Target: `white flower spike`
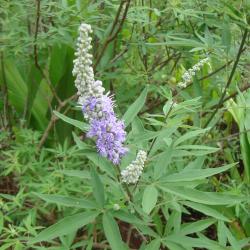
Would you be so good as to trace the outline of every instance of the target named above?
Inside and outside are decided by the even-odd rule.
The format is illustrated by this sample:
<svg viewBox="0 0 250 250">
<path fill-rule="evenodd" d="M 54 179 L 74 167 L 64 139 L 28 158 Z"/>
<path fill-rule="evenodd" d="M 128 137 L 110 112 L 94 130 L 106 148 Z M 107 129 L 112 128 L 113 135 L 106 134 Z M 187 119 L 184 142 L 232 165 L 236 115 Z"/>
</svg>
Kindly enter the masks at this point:
<svg viewBox="0 0 250 250">
<path fill-rule="evenodd" d="M 91 43 L 92 39 L 90 35 L 92 32 L 91 26 L 87 24 L 82 23 L 79 28 L 79 36 L 77 42 L 77 48 L 75 53 L 76 59 L 72 62 L 74 63 L 73 74 L 76 78 L 75 81 L 75 85 L 78 91 L 77 93 L 79 97 L 78 102 L 81 105 L 83 105 L 88 97 L 92 96 L 97 98 L 103 96 L 104 89 L 101 81 L 94 79 L 94 73 L 92 65 L 92 55 L 90 51 L 92 47 Z"/>
<path fill-rule="evenodd" d="M 133 184 L 137 183 L 142 173 L 146 159 L 147 159 L 147 153 L 145 152 L 146 151 L 140 150 L 137 155 L 135 160 L 130 164 L 125 169 L 121 171 L 121 178 L 122 182 L 129 184 Z"/>
<path fill-rule="evenodd" d="M 200 61 L 191 68 L 186 71 L 183 75 L 182 77 L 183 81 L 178 83 L 177 85 L 182 88 L 186 88 L 189 83 L 191 82 L 193 77 L 196 73 L 198 71 L 202 68 L 205 63 L 208 63 L 209 59 L 209 57 L 205 58 Z"/>
</svg>

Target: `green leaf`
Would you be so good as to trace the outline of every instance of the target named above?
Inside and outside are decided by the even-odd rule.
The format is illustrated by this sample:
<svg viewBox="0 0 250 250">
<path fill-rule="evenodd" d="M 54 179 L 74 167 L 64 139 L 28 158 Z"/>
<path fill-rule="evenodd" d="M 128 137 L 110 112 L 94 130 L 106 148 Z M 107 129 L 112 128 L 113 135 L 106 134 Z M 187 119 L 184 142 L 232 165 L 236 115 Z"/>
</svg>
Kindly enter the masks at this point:
<svg viewBox="0 0 250 250">
<path fill-rule="evenodd" d="M 113 216 L 119 219 L 119 220 L 133 224 L 139 224 L 144 225 L 146 222 L 142 220 L 141 220 L 134 215 L 129 212 L 124 211 L 124 208 L 123 210 L 115 211 L 113 214 Z"/>
<path fill-rule="evenodd" d="M 145 213 L 149 214 L 155 206 L 157 202 L 158 195 L 158 191 L 155 187 L 151 185 L 152 186 L 147 186 L 144 191 L 142 201 L 142 207 Z"/>
<path fill-rule="evenodd" d="M 68 123 L 76 127 L 85 132 L 88 131 L 89 126 L 86 123 L 82 122 L 79 121 L 68 117 L 56 111 L 53 111 L 55 115 L 67 123 Z"/>
<path fill-rule="evenodd" d="M 87 151 L 89 152 L 84 152 L 84 155 L 97 166 L 103 171 L 105 171 L 110 177 L 115 178 L 115 173 L 114 169 L 112 165 L 108 160 L 103 157 L 102 157 L 95 151 Z"/>
<path fill-rule="evenodd" d="M 64 236 L 60 236 L 60 238 L 59 236 L 60 240 L 64 246 L 67 250 L 71 248 L 70 247 L 72 244 L 76 236 L 77 231 L 75 231 L 69 234 Z"/>
<path fill-rule="evenodd" d="M 190 247 L 197 248 L 202 248 L 213 250 L 225 250 L 224 248 L 220 246 L 217 242 L 204 238 L 194 238 L 186 236 L 182 236 L 178 234 L 173 234 L 175 235 L 171 235 L 166 238 L 166 243 L 169 241 L 182 245 L 185 249 L 193 249 Z"/>
<path fill-rule="evenodd" d="M 73 131 L 72 133 L 74 141 L 79 149 L 84 150 L 90 150 L 91 148 L 91 146 L 82 141 L 79 137 L 80 136 L 77 136 Z"/>
<path fill-rule="evenodd" d="M 45 201 L 49 203 L 55 203 L 55 204 L 64 206 L 69 207 L 85 208 L 94 209 L 96 208 L 96 204 L 92 201 L 86 200 L 88 199 L 78 198 L 68 197 L 59 195 L 47 194 L 33 193 L 37 196 Z"/>
<path fill-rule="evenodd" d="M 161 245 L 161 243 L 160 239 L 155 239 L 151 241 L 144 249 L 145 250 L 159 250 Z"/>
<path fill-rule="evenodd" d="M 168 41 L 155 43 L 146 43 L 146 45 L 151 46 L 163 46 L 180 47 L 199 47 L 204 48 L 204 44 L 196 40 L 180 38 L 181 37 L 168 36 L 166 37 Z"/>
<path fill-rule="evenodd" d="M 221 27 L 222 32 L 221 37 L 222 41 L 222 45 L 225 46 L 226 52 L 228 53 L 230 49 L 232 37 L 231 34 L 230 25 L 229 21 L 225 21 L 223 25 Z"/>
<path fill-rule="evenodd" d="M 25 81 L 18 68 L 16 62 L 9 60 L 5 60 L 4 65 L 5 74 L 9 97 L 9 101 L 12 106 L 21 114 L 24 110 L 27 101 L 27 105 L 30 105 L 27 111 L 29 112 L 31 108 L 32 114 L 40 128 L 45 129 L 47 121 L 46 114 L 48 106 L 48 103 L 41 90 L 44 85 L 43 82 L 39 83 L 39 90 L 34 93 L 34 100 L 29 103 L 29 95 L 28 97 L 29 92 L 28 85 Z M 49 94 L 47 90 L 47 97 L 50 98 L 50 92 Z M 0 75 L 2 75 L 2 72 L 0 72 Z"/>
<path fill-rule="evenodd" d="M 31 112 L 33 108 L 37 111 L 39 110 L 42 113 L 33 113 L 34 117 L 37 119 L 38 125 L 39 123 L 41 127 L 46 124 L 43 123 L 46 121 L 46 117 L 45 113 L 47 110 L 47 103 L 44 107 L 43 102 L 45 101 L 41 99 L 42 90 L 41 92 L 40 84 L 42 83 L 42 77 L 41 73 L 37 68 L 36 66 L 31 64 L 30 68 L 26 82 L 27 83 L 28 93 L 26 101 L 26 116 L 27 122 L 30 120 L 31 116 Z"/>
<path fill-rule="evenodd" d="M 180 245 L 170 241 L 166 240 L 163 242 L 169 249 L 170 250 L 188 250 L 191 248 L 184 248 Z M 193 250 L 192 247 L 191 250 Z"/>
<path fill-rule="evenodd" d="M 194 154 L 195 156 L 197 151 L 197 155 L 198 155 L 202 154 L 200 152 L 201 150 L 204 154 L 208 154 L 213 153 L 219 150 L 219 148 L 212 147 L 203 145 L 180 145 L 182 146 L 177 146 L 176 149 L 181 150 L 195 150 L 195 153 Z"/>
<path fill-rule="evenodd" d="M 174 144 L 175 147 L 185 141 L 198 136 L 198 135 L 206 133 L 209 129 L 210 128 L 205 128 L 207 129 L 200 129 L 193 131 L 188 132 L 186 133 L 182 136 L 177 139 Z"/>
<path fill-rule="evenodd" d="M 199 203 L 210 205 L 231 205 L 239 203 L 247 199 L 245 197 L 234 195 L 229 195 L 220 193 L 210 192 L 203 192 L 195 189 L 184 187 L 176 187 L 168 185 L 159 185 L 159 188 L 162 189 L 162 190 L 180 197 L 181 198 Z"/>
<path fill-rule="evenodd" d="M 1 250 L 11 249 L 14 243 L 12 241 L 11 243 L 7 243 L 1 246 L 0 249 Z"/>
<path fill-rule="evenodd" d="M 223 221 L 218 221 L 217 230 L 218 241 L 222 246 L 226 246 L 227 242 L 227 236 L 225 228 L 226 227 Z"/>
<path fill-rule="evenodd" d="M 105 213 L 102 219 L 104 231 L 106 237 L 111 247 L 111 249 L 119 249 L 123 250 L 127 249 L 124 244 L 121 237 L 120 233 L 119 228 L 115 220 L 110 213 Z"/>
<path fill-rule="evenodd" d="M 242 249 L 239 243 L 235 237 L 233 235 L 229 229 L 225 226 L 224 229 L 227 236 L 228 240 L 232 247 L 232 249 L 236 250 L 240 250 Z"/>
<path fill-rule="evenodd" d="M 98 212 L 89 211 L 87 212 L 79 213 L 74 215 L 68 216 L 59 221 L 41 232 L 34 238 L 29 241 L 29 244 L 32 244 L 43 241 L 48 241 L 57 237 L 71 233 L 84 226 L 90 223 L 95 219 L 98 214 Z"/>
<path fill-rule="evenodd" d="M 235 163 L 227 165 L 226 165 L 222 167 L 207 169 L 203 169 L 189 170 L 187 171 L 183 170 L 182 172 L 173 174 L 170 175 L 161 179 L 164 182 L 175 182 L 190 181 L 202 179 L 212 176 L 227 170 L 236 165 L 235 164 Z"/>
<path fill-rule="evenodd" d="M 21 242 L 17 240 L 15 244 L 15 248 L 14 246 L 13 250 L 23 250 L 24 248 L 23 249 L 23 245 L 24 244 L 20 243 Z"/>
<path fill-rule="evenodd" d="M 193 202 L 187 201 L 182 201 L 182 205 L 183 204 L 187 206 L 204 214 L 223 221 L 230 222 L 230 219 L 225 216 L 219 212 L 217 210 L 206 205 L 201 204 Z"/>
<path fill-rule="evenodd" d="M 93 189 L 93 193 L 96 200 L 98 204 L 102 207 L 103 207 L 105 203 L 104 188 L 102 183 L 99 177 L 94 168 L 91 168 L 91 180 Z"/>
<path fill-rule="evenodd" d="M 130 106 L 126 112 L 123 117 L 124 122 L 126 127 L 131 123 L 142 108 L 143 107 L 146 100 L 147 95 L 148 91 L 147 87 L 146 87 L 134 103 L 131 105 Z"/>
<path fill-rule="evenodd" d="M 3 214 L 0 210 L 0 235 L 3 229 L 3 225 L 4 219 Z"/>
<path fill-rule="evenodd" d="M 90 175 L 88 171 L 84 170 L 59 170 L 58 172 L 63 174 L 67 176 L 80 178 L 83 179 L 90 179 Z"/>
<path fill-rule="evenodd" d="M 171 161 L 173 154 L 174 149 L 173 151 L 172 145 L 166 149 L 165 150 L 164 152 L 158 155 L 156 162 L 154 165 L 154 179 L 159 179 L 162 175 L 166 173 L 166 170 Z"/>
<path fill-rule="evenodd" d="M 216 220 L 212 219 L 203 219 L 205 220 L 201 220 L 191 223 L 187 223 L 182 225 L 181 227 L 180 234 L 182 234 L 186 235 L 202 231 L 210 226 L 216 222 Z"/>
<path fill-rule="evenodd" d="M 147 235 L 148 235 L 155 238 L 159 237 L 159 235 L 153 230 L 148 226 L 139 224 L 135 226 L 137 227 L 136 228 L 140 231 L 141 231 L 142 234 Z"/>
<path fill-rule="evenodd" d="M 65 45 L 56 43 L 52 48 L 51 51 L 50 63 L 49 68 L 49 74 L 51 81 L 54 86 L 56 86 L 62 76 L 63 76 L 66 62 L 64 64 L 66 57 L 67 52 L 67 48 Z"/>
<path fill-rule="evenodd" d="M 244 178 L 247 183 L 250 183 L 250 144 L 248 140 L 247 135 L 246 136 L 245 131 L 242 131 L 242 135 L 241 133 L 240 138 L 241 150 L 244 166 Z"/>
<path fill-rule="evenodd" d="M 205 156 L 201 156 L 197 157 L 194 161 L 190 161 L 186 167 L 182 170 L 183 172 L 193 170 L 194 172 L 198 169 L 201 169 L 203 165 L 205 160 Z"/>
</svg>

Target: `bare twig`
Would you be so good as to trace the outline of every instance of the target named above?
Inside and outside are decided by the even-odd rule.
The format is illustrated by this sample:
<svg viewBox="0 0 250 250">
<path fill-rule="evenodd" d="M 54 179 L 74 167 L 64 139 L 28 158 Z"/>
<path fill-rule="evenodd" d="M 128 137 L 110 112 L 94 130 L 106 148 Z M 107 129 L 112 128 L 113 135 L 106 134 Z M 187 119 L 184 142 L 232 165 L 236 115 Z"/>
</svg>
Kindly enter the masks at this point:
<svg viewBox="0 0 250 250">
<path fill-rule="evenodd" d="M 39 152 L 42 146 L 43 146 L 47 139 L 49 134 L 55 123 L 59 118 L 58 118 L 53 112 L 50 120 L 45 131 L 44 132 L 38 146 L 37 151 Z M 57 109 L 55 110 L 58 112 L 60 112 L 62 109 L 64 107 L 71 101 L 75 99 L 77 97 L 76 93 L 75 95 L 73 95 L 64 101 L 60 103 Z"/>
<path fill-rule="evenodd" d="M 224 104 L 225 102 L 235 97 L 236 97 L 239 92 L 237 91 L 235 91 L 235 92 L 228 96 L 224 98 L 224 99 L 221 103 L 219 107 L 220 109 Z M 244 86 L 240 88 L 239 87 L 240 92 L 243 92 L 249 89 L 250 88 L 250 84 L 248 84 Z M 214 105 L 209 109 L 213 110 L 217 108 L 218 104 Z M 203 115 L 201 116 L 205 116 L 208 112 L 205 112 L 201 114 Z"/>
<path fill-rule="evenodd" d="M 55 97 L 59 104 L 62 102 L 57 94 L 55 88 L 54 90 L 53 84 L 52 84 L 48 75 L 41 67 L 38 61 L 38 55 L 37 40 L 39 28 L 40 16 L 41 1 L 40 0 L 36 0 L 37 4 L 36 17 L 35 29 L 34 40 L 34 59 L 36 68 L 37 68 L 43 77 L 46 81 L 54 97 Z"/>
<path fill-rule="evenodd" d="M 108 46 L 117 36 L 121 30 L 124 22 L 126 18 L 130 3 L 131 0 L 122 0 L 119 7 L 114 21 L 110 32 L 108 37 L 106 39 L 99 54 L 97 56 L 96 61 L 93 68 L 96 69 L 97 65 L 98 65 Z M 126 2 L 126 5 L 120 21 L 119 20 L 123 7 L 123 6 Z M 116 30 L 115 32 L 115 27 L 117 27 Z"/>
<path fill-rule="evenodd" d="M 113 33 L 116 26 L 119 20 L 120 14 L 122 11 L 123 5 L 124 5 L 126 1 L 124 0 L 121 1 L 116 14 L 115 18 L 113 22 L 112 27 L 110 31 L 109 35 L 113 35 L 111 34 Z"/>
<path fill-rule="evenodd" d="M 128 46 L 126 47 L 125 48 L 125 49 L 115 56 L 110 62 L 112 64 L 115 62 L 125 54 L 128 50 Z"/>
<path fill-rule="evenodd" d="M 219 138 L 215 140 L 216 139 L 210 140 L 205 141 L 205 143 L 215 143 L 217 142 L 230 140 L 234 138 L 234 137 L 238 137 L 240 135 L 245 134 L 250 132 L 250 128 L 248 131 L 247 129 L 244 131 L 238 132 L 228 135 L 229 136 Z"/>
<path fill-rule="evenodd" d="M 159 70 L 160 70 L 168 64 L 172 59 L 176 58 L 176 56 L 180 56 L 174 53 L 166 59 L 158 63 L 155 62 L 149 71 L 149 72 L 153 72 Z"/>
<path fill-rule="evenodd" d="M 212 76 L 225 68 L 230 65 L 233 61 L 234 60 L 231 60 L 229 61 L 225 64 L 212 72 L 207 75 L 205 75 L 205 76 L 198 79 L 198 81 L 201 81 L 206 79 Z"/>
<path fill-rule="evenodd" d="M 40 67 L 38 63 L 38 59 L 37 44 L 38 31 L 39 27 L 40 15 L 40 0 L 36 0 L 37 4 L 36 17 L 35 29 L 34 42 L 34 56 L 35 64 L 37 68 L 41 68 Z"/>
<path fill-rule="evenodd" d="M 133 230 L 133 228 L 130 224 L 127 235 L 126 244 L 129 246 L 130 241 L 132 232 Z"/>
<path fill-rule="evenodd" d="M 170 72 L 171 76 L 173 72 L 176 67 L 177 64 L 181 57 L 181 53 L 180 53 L 175 61 L 175 62 Z"/>
</svg>

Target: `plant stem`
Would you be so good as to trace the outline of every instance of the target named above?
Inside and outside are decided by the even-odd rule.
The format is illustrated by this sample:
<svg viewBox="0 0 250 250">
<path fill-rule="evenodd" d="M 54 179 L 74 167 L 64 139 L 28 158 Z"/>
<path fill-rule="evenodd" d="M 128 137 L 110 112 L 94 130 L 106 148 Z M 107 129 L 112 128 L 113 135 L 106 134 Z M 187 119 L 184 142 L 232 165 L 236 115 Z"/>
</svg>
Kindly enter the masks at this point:
<svg viewBox="0 0 250 250">
<path fill-rule="evenodd" d="M 38 55 L 37 44 L 37 40 L 39 28 L 39 24 L 41 16 L 41 0 L 36 0 L 37 4 L 36 15 L 35 32 L 34 37 L 34 42 L 33 40 L 34 45 L 33 50 L 34 48 L 34 59 L 36 68 L 37 68 L 43 77 L 46 81 L 53 95 L 59 104 L 63 103 L 57 94 L 55 89 L 53 85 L 50 80 L 49 74 L 45 71 L 43 70 L 38 61 Z"/>
<path fill-rule="evenodd" d="M 95 72 L 95 70 L 96 68 L 104 54 L 109 44 L 110 43 L 116 38 L 121 30 L 123 25 L 126 18 L 130 3 L 131 0 L 122 0 L 119 7 L 114 21 L 110 32 L 108 37 L 106 39 L 99 54 L 97 56 L 96 61 L 93 67 Z M 119 22 L 119 18 L 122 12 L 123 8 L 123 6 L 126 2 L 125 10 L 124 10 L 120 21 Z M 115 32 L 115 27 L 117 27 L 116 31 Z"/>
<path fill-rule="evenodd" d="M 54 113 L 53 112 L 50 120 L 45 131 L 44 132 L 38 146 L 37 151 L 39 152 L 42 147 L 46 141 L 49 135 L 49 133 L 53 127 L 55 123 L 58 119 Z M 59 104 L 58 108 L 55 110 L 58 112 L 60 112 L 62 108 L 64 108 L 70 101 L 74 100 L 77 96 L 78 95 L 73 95 L 67 99 Z M 67 113 L 68 109 L 66 109 L 64 113 Z"/>
<path fill-rule="evenodd" d="M 240 59 L 247 36 L 248 32 L 248 29 L 245 29 L 240 46 L 238 51 L 237 56 L 232 69 L 226 85 L 223 93 L 222 94 L 220 99 L 214 111 L 210 117 L 207 121 L 204 126 L 206 128 L 210 123 L 218 111 L 222 104 L 226 95 L 227 90 L 229 87 L 231 83 L 235 72 Z"/>
<path fill-rule="evenodd" d="M 130 201 L 133 202 L 133 196 L 129 189 L 129 188 L 126 183 L 122 183 L 120 176 L 121 171 L 120 166 L 117 166 L 118 171 L 117 176 L 118 180 L 125 189 Z"/>
</svg>

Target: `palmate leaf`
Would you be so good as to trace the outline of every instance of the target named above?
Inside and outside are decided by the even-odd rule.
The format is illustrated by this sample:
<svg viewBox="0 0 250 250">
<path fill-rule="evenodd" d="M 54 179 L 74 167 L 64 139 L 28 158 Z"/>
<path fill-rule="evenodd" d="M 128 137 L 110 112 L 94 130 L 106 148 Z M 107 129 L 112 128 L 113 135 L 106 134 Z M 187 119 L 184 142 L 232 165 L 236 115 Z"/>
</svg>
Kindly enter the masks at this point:
<svg viewBox="0 0 250 250">
<path fill-rule="evenodd" d="M 212 205 L 234 205 L 246 200 L 247 198 L 245 197 L 234 195 L 210 192 L 205 192 L 190 188 L 184 187 L 176 187 L 169 185 L 163 184 L 165 185 L 158 185 L 159 188 L 167 192 L 175 195 L 183 199 L 203 204 Z"/>
<path fill-rule="evenodd" d="M 32 239 L 27 243 L 32 244 L 43 241 L 48 241 L 57 237 L 71 233 L 84 226 L 90 223 L 97 217 L 98 213 L 99 212 L 93 211 L 89 211 L 87 212 L 79 213 L 74 215 L 68 216 L 59 221 L 51 226 L 47 228 L 38 234 L 35 238 Z"/>
</svg>

